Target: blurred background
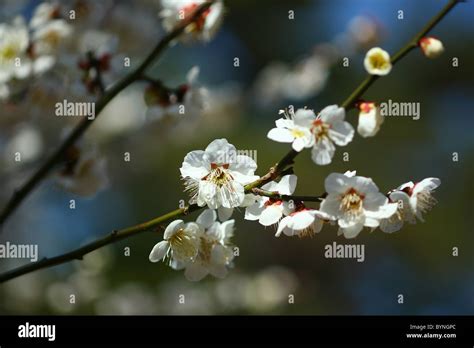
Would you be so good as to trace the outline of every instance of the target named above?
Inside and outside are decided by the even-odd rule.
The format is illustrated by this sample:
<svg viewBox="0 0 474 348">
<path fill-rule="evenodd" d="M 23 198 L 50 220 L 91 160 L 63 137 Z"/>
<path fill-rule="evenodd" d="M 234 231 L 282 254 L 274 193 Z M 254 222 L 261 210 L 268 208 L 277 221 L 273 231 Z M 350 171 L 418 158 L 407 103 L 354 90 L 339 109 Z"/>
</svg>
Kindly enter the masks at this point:
<svg viewBox="0 0 474 348">
<path fill-rule="evenodd" d="M 274 237 L 274 230 L 243 219 L 243 211 L 233 213 L 236 223 L 234 242 L 241 252 L 226 280 L 209 277 L 197 284 L 185 280 L 183 273 L 147 260 L 151 249 L 163 237 L 161 232 L 144 233 L 87 255 L 84 259 L 27 275 L 0 285 L 0 314 L 314 314 L 318 315 L 411 314 L 474 314 L 474 232 L 472 227 L 474 158 L 474 99 L 473 3 L 460 3 L 431 33 L 443 41 L 446 51 L 439 59 L 429 60 L 416 49 L 395 66 L 390 75 L 381 79 L 365 94 L 365 99 L 379 101 L 420 102 L 421 118 L 397 117 L 387 118 L 376 137 L 364 139 L 357 135 L 347 148 L 338 147 L 331 165 L 315 166 L 308 150 L 299 156 L 294 169 L 299 178 L 296 194 L 318 195 L 324 191 L 324 179 L 329 173 L 356 169 L 359 175 L 371 177 L 385 193 L 405 182 L 438 176 L 442 183 L 435 195 L 439 202 L 422 223 L 406 226 L 394 234 L 365 230 L 353 241 L 337 235 L 337 228 L 328 226 L 312 239 Z M 86 199 L 61 188 L 53 175 L 36 189 L 3 227 L 0 243 L 39 244 L 39 258 L 62 254 L 112 231 L 136 224 L 177 208 L 181 199 L 187 200 L 178 171 L 187 152 L 204 148 L 215 138 L 226 138 L 239 149 L 257 151 L 258 175 L 262 175 L 288 151 L 288 145 L 271 142 L 266 136 L 278 117 L 278 109 L 291 105 L 319 110 L 329 104 L 341 104 L 366 75 L 362 60 L 367 50 L 376 44 L 393 54 L 448 2 L 443 0 L 265 1 L 225 1 L 226 12 L 222 28 L 210 43 L 178 44 L 167 50 L 149 73 L 174 88 L 186 82 L 186 74 L 194 65 L 200 68 L 199 85 L 207 91 L 207 104 L 197 116 L 151 117 L 143 98 L 144 83 L 137 83 L 125 90 L 111 103 L 87 133 L 84 143 L 92 144 L 106 160 L 107 188 Z M 58 144 L 65 130 L 79 120 L 54 116 L 54 104 L 61 100 L 94 101 L 81 85 L 81 71 L 76 67 L 86 32 L 103 33 L 115 46 L 114 56 L 120 62 L 127 56 L 135 67 L 164 33 L 159 20 L 159 1 L 82 1 L 61 1 L 62 11 L 77 9 L 73 35 L 68 39 L 54 69 L 31 82 L 20 94 L 0 104 L 0 150 L 1 206 Z M 365 245 L 365 261 L 360 263 L 352 259 L 325 259 L 324 246 L 333 242 Z M 17 14 L 29 19 L 39 1 L 3 0 L 0 9 L 0 22 L 10 22 Z M 0 259 L 0 272 L 22 265 L 26 260 Z M 119 64 L 106 77 L 112 83 L 129 71 Z M 357 111 L 350 111 L 346 119 L 356 127 Z M 13 153 L 22 148 L 23 160 L 15 163 Z M 179 304 L 179 295 L 185 295 L 186 304 Z M 458 57 L 459 65 L 453 68 L 453 57 Z M 70 200 L 75 199 L 76 209 L 70 209 Z M 404 304 L 398 304 L 398 295 L 403 294 Z M 343 66 L 343 57 L 349 58 L 349 66 Z M 459 248 L 459 256 L 453 256 L 453 247 Z M 349 161 L 343 161 L 344 152 L 349 153 Z M 132 160 L 123 161 L 127 151 Z"/>
</svg>

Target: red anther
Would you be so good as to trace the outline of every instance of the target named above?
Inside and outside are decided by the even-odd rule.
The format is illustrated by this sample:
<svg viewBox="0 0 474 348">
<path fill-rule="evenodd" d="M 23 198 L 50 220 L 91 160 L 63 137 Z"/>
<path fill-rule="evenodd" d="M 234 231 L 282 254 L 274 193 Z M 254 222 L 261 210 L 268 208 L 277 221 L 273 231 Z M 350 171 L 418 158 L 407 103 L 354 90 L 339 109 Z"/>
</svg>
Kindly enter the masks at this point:
<svg viewBox="0 0 474 348">
<path fill-rule="evenodd" d="M 102 71 L 108 71 L 110 68 L 111 58 L 112 58 L 111 54 L 107 53 L 104 53 L 99 59 L 99 69 Z"/>
</svg>

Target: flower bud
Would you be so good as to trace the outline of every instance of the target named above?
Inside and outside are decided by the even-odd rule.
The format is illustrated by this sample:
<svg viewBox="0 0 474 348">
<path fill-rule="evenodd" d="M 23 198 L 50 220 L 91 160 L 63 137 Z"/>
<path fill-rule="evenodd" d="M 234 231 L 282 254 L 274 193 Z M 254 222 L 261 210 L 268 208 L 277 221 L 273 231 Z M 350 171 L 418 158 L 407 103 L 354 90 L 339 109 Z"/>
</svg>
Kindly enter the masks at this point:
<svg viewBox="0 0 474 348">
<path fill-rule="evenodd" d="M 380 127 L 384 120 L 381 114 L 380 109 L 374 102 L 362 102 L 359 106 L 360 111 L 357 132 L 363 137 L 370 137 L 375 135 L 379 131 Z"/>
<path fill-rule="evenodd" d="M 419 45 L 421 49 L 426 57 L 432 59 L 436 58 L 444 52 L 444 47 L 441 41 L 435 38 L 431 37 L 424 37 L 419 41 Z"/>
</svg>

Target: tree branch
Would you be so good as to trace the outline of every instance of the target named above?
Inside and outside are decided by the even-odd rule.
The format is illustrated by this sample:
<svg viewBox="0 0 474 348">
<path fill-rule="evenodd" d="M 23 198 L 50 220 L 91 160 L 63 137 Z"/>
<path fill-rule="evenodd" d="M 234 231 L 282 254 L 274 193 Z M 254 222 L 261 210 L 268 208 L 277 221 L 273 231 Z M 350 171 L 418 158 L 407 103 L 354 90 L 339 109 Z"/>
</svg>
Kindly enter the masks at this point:
<svg viewBox="0 0 474 348">
<path fill-rule="evenodd" d="M 169 45 L 172 41 L 182 34 L 187 26 L 193 22 L 212 5 L 212 1 L 208 1 L 197 8 L 193 15 L 186 19 L 181 23 L 172 31 L 162 38 L 152 51 L 146 58 L 136 69 L 110 88 L 97 103 L 96 108 L 96 117 L 91 120 L 84 118 L 57 149 L 20 189 L 16 190 L 11 198 L 4 208 L 0 215 L 0 227 L 5 222 L 23 201 L 47 175 L 63 157 L 65 153 L 85 132 L 98 117 L 107 104 L 117 95 L 126 88 L 141 77 L 145 71 L 161 54 Z"/>
<path fill-rule="evenodd" d="M 302 202 L 306 201 L 311 202 L 320 202 L 326 197 L 326 193 L 320 196 L 307 196 L 287 195 L 283 195 L 281 194 L 277 191 L 269 191 L 263 190 L 259 188 L 254 188 L 253 190 L 252 188 L 252 193 L 257 194 L 255 195 L 263 196 L 278 200 L 287 201 Z"/>
<path fill-rule="evenodd" d="M 4 273 L 0 275 L 0 283 L 16 278 L 22 275 L 46 268 L 61 264 L 74 260 L 82 260 L 83 256 L 102 247 L 130 237 L 142 232 L 149 231 L 164 222 L 177 217 L 186 215 L 201 208 L 194 205 L 172 211 L 166 214 L 151 220 L 134 226 L 112 232 L 106 236 L 70 252 L 62 255 L 51 258 L 45 258 L 40 261 L 23 266 Z"/>
<path fill-rule="evenodd" d="M 201 209 L 203 208 L 196 205 L 191 205 L 184 208 L 175 210 L 166 214 L 144 223 L 118 231 L 113 232 L 109 235 L 70 252 L 50 259 L 44 259 L 38 262 L 14 269 L 0 275 L 0 283 L 7 281 L 28 273 L 41 269 L 61 264 L 76 259 L 80 259 L 85 255 L 104 246 L 149 230 L 167 221 Z M 251 193 L 255 189 L 279 177 L 289 165 L 293 164 L 295 157 L 300 153 L 293 150 L 291 150 L 261 178 L 245 186 L 245 193 Z M 396 53 L 392 59 L 392 63 L 395 63 L 408 53 L 413 47 L 413 42 L 416 42 L 437 24 L 459 1 L 457 0 L 451 0 L 425 27 L 422 31 L 413 38 L 409 43 Z M 350 108 L 353 104 L 373 83 L 377 78 L 370 76 L 364 80 L 346 100 L 342 105 L 346 109 Z M 309 201 L 311 197 L 305 196 L 288 196 L 291 197 L 297 197 Z M 318 200 L 323 197 L 312 197 Z M 265 192 L 263 189 L 255 192 Z M 271 191 L 269 194 L 274 195 Z"/>
</svg>

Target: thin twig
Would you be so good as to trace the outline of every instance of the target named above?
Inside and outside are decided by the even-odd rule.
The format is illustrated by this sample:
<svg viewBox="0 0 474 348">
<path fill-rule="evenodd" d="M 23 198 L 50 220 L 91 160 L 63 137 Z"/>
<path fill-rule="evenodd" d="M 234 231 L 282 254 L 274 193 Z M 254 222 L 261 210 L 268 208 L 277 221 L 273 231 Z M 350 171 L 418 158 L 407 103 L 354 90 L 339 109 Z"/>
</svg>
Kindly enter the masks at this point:
<svg viewBox="0 0 474 348">
<path fill-rule="evenodd" d="M 65 263 L 74 260 L 82 260 L 83 256 L 106 245 L 114 243 L 123 239 L 128 238 L 142 232 L 149 231 L 155 227 L 166 221 L 192 212 L 201 208 L 195 205 L 175 210 L 166 214 L 141 224 L 112 232 L 106 236 L 70 252 L 51 258 L 45 258 L 37 262 L 28 264 L 6 272 L 0 275 L 0 283 L 2 283 L 20 276 L 26 274 L 42 269 Z"/>
<path fill-rule="evenodd" d="M 277 191 L 271 191 L 263 190 L 259 188 L 255 188 L 253 189 L 252 190 L 252 194 L 253 193 L 260 196 L 268 197 L 272 199 L 286 201 L 302 202 L 306 201 L 311 202 L 321 202 L 326 196 L 326 194 L 325 194 L 318 196 L 307 196 L 289 195 L 281 194 Z"/>
</svg>

